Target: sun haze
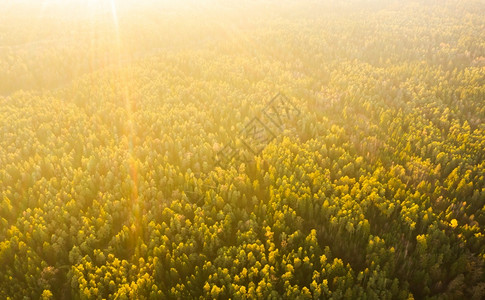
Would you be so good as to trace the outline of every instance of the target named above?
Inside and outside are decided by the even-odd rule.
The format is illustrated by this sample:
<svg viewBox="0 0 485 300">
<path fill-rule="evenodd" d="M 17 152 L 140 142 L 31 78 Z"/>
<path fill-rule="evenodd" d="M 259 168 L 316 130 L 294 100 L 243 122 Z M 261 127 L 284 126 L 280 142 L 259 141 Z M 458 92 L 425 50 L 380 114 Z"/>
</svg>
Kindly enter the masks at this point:
<svg viewBox="0 0 485 300">
<path fill-rule="evenodd" d="M 485 124 L 485 5 L 483 1 L 457 0 L 236 1 L 232 0 L 180 1 L 84 0 L 0 0 L 0 299 L 481 299 L 485 298 Z"/>
</svg>

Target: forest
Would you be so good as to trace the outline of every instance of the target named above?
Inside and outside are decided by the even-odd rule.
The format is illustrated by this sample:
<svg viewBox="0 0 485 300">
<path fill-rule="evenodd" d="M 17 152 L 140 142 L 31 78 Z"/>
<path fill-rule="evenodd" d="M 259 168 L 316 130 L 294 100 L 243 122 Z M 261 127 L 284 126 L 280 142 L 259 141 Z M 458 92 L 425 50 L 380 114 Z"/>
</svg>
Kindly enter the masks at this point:
<svg viewBox="0 0 485 300">
<path fill-rule="evenodd" d="M 0 0 L 0 299 L 485 299 L 485 2 L 481 0 L 344 0 L 340 1 L 294 0 L 237 1 L 233 0 L 130 1 L 126 0 Z"/>
</svg>

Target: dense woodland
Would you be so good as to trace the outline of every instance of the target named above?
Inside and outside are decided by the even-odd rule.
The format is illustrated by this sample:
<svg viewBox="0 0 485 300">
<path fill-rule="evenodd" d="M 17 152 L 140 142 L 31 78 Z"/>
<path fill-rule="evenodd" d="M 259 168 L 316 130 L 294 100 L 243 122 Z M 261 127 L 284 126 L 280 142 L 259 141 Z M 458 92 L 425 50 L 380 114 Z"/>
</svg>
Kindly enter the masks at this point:
<svg viewBox="0 0 485 300">
<path fill-rule="evenodd" d="M 0 299 L 476 299 L 485 298 L 485 3 L 481 1 L 265 1 L 187 1 L 137 4 L 97 1 L 73 2 L 21 1 L 0 3 Z M 284 94 L 302 113 L 286 121 L 282 130 L 256 155 L 250 153 L 237 136 L 277 93 Z M 251 159 L 243 163 L 233 160 L 222 166 L 218 162 L 221 150 L 229 143 Z"/>
</svg>

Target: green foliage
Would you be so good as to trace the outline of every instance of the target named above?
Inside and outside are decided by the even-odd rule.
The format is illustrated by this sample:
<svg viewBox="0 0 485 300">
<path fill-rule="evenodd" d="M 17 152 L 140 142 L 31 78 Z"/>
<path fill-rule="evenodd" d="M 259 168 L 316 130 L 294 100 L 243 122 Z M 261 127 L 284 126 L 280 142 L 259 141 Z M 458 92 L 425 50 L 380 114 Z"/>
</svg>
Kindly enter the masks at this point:
<svg viewBox="0 0 485 300">
<path fill-rule="evenodd" d="M 105 15 L 79 11 L 79 18 L 70 14 L 49 18 L 56 12 L 45 9 L 45 16 L 28 24 L 25 18 L 34 6 L 0 4 L 0 299 L 253 299 L 426 299 L 480 299 L 485 297 L 485 159 L 485 6 L 479 1 L 443 1 L 341 1 L 329 4 L 285 1 L 274 5 L 255 3 L 207 7 L 151 7 L 119 8 L 117 29 Z M 215 157 L 266 104 L 280 90 L 302 110 L 298 118 L 289 120 L 280 134 L 248 163 L 219 168 Z"/>
</svg>

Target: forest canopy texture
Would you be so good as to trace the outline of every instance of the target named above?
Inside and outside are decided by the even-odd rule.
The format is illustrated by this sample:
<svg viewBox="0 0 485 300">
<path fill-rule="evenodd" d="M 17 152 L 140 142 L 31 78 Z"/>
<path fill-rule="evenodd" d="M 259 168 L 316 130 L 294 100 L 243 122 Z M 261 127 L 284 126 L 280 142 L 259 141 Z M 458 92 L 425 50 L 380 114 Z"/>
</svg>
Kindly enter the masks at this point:
<svg viewBox="0 0 485 300">
<path fill-rule="evenodd" d="M 0 299 L 481 299 L 485 298 L 485 3 L 479 0 L 407 1 L 215 1 L 151 1 L 81 0 L 62 1 L 0 1 Z"/>
</svg>

